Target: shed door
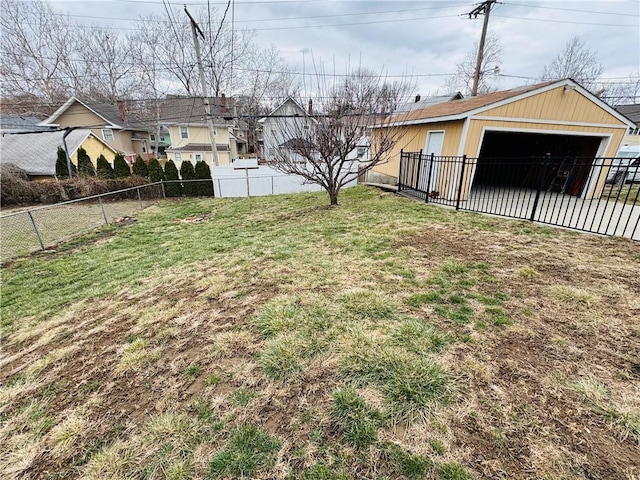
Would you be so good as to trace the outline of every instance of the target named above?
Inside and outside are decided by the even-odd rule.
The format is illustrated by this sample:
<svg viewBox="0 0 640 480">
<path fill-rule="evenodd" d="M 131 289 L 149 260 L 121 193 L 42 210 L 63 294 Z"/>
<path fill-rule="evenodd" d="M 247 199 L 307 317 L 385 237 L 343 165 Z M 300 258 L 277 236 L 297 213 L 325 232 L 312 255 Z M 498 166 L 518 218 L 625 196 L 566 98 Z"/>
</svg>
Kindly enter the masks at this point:
<svg viewBox="0 0 640 480">
<path fill-rule="evenodd" d="M 429 193 L 436 190 L 436 182 L 438 166 L 438 162 L 434 162 L 433 167 L 431 164 L 430 157 L 433 153 L 434 156 L 441 156 L 443 147 L 444 133 L 443 131 L 435 131 L 431 132 L 428 132 L 427 137 L 425 150 L 427 157 L 426 161 L 423 162 L 423 170 L 420 178 L 424 179 L 423 181 L 426 185 L 428 177 L 430 179 L 429 184 L 426 189 L 427 193 Z"/>
</svg>

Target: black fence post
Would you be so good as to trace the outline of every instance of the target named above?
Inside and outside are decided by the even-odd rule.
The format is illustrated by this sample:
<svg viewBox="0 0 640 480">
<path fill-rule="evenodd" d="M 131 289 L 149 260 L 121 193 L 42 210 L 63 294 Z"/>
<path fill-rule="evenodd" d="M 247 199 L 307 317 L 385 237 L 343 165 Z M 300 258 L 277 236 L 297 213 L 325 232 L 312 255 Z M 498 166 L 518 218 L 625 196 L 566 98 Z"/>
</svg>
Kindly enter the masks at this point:
<svg viewBox="0 0 640 480">
<path fill-rule="evenodd" d="M 430 156 L 430 160 L 429 171 L 427 181 L 427 194 L 425 199 L 425 203 L 428 203 L 429 199 L 431 182 L 434 159 L 435 158 L 433 153 L 431 153 Z"/>
<path fill-rule="evenodd" d="M 530 217 L 530 221 L 535 221 L 535 216 L 537 209 L 541 192 L 543 187 L 544 180 L 546 175 L 547 168 L 549 164 L 549 159 L 546 155 L 544 161 L 540 165 L 541 167 L 539 175 L 539 179 L 536 194 L 533 205 L 532 210 Z"/>
<path fill-rule="evenodd" d="M 462 188 L 464 177 L 466 161 L 466 155 L 463 155 L 462 160 L 462 164 L 461 171 L 459 179 L 458 193 L 456 201 L 456 210 L 459 210 L 462 192 Z"/>
<path fill-rule="evenodd" d="M 416 176 L 415 187 L 416 191 L 420 191 L 420 187 L 419 182 L 421 169 L 422 163 L 422 148 L 419 152 L 418 157 L 417 169 Z"/>
<path fill-rule="evenodd" d="M 401 149 L 400 154 L 399 176 L 398 179 L 398 192 L 402 191 L 402 180 L 403 168 L 404 154 L 403 149 Z"/>
</svg>

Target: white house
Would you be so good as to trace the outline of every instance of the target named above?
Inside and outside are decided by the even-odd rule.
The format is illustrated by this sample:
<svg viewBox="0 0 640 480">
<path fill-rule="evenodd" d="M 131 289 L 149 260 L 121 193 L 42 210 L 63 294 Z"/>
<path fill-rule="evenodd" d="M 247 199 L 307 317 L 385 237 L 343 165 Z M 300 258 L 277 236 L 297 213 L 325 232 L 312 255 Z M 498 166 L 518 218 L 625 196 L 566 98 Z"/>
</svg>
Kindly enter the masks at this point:
<svg viewBox="0 0 640 480">
<path fill-rule="evenodd" d="M 286 148 L 286 142 L 296 141 L 291 137 L 293 133 L 303 128 L 312 128 L 318 121 L 308 116 L 313 112 L 308 112 L 297 102 L 291 97 L 289 97 L 267 115 L 258 121 L 262 126 L 263 145 L 262 146 L 262 157 L 268 161 L 274 158 L 275 154 L 275 150 L 282 147 Z"/>
</svg>

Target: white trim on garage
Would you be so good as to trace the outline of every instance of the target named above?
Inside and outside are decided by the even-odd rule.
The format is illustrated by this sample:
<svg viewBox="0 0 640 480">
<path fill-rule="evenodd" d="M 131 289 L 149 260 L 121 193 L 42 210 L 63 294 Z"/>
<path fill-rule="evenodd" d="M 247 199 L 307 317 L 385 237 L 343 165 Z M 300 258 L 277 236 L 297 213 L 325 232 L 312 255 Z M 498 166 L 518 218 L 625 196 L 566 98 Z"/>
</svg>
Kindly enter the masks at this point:
<svg viewBox="0 0 640 480">
<path fill-rule="evenodd" d="M 549 120 L 526 118 L 500 117 L 488 116 L 475 116 L 470 119 L 474 120 L 497 121 L 542 124 L 568 126 L 577 126 L 599 128 L 606 128 L 627 129 L 626 126 L 614 124 L 606 124 L 582 122 L 575 122 L 559 120 Z"/>
<path fill-rule="evenodd" d="M 436 156 L 442 156 L 442 148 L 443 150 L 446 135 L 446 131 L 442 129 L 436 130 L 428 130 L 426 133 L 425 139 L 424 154 L 427 156 L 431 156 L 428 150 L 429 140 L 430 134 L 437 133 L 442 133 L 442 141 L 439 155 L 433 155 Z M 431 174 L 431 180 L 427 186 L 429 192 L 433 190 L 435 186 L 436 180 L 438 175 L 439 165 L 437 161 L 434 165 L 435 167 Z M 432 168 L 426 161 L 423 165 L 423 168 L 430 169 Z"/>
</svg>

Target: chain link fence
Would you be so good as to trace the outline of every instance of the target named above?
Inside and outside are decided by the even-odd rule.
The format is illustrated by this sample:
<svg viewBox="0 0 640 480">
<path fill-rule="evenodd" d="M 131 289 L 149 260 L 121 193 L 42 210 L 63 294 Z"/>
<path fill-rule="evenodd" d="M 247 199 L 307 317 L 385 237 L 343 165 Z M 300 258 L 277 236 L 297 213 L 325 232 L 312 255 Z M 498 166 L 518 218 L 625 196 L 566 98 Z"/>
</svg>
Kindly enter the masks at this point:
<svg viewBox="0 0 640 480">
<path fill-rule="evenodd" d="M 118 218 L 129 216 L 153 203 L 164 196 L 162 183 L 156 183 L 121 190 L 47 206 L 24 209 L 0 216 L 0 261 L 5 262 L 11 259 L 36 251 L 54 247 L 57 243 L 65 241 L 103 225 L 114 223 Z"/>
</svg>

